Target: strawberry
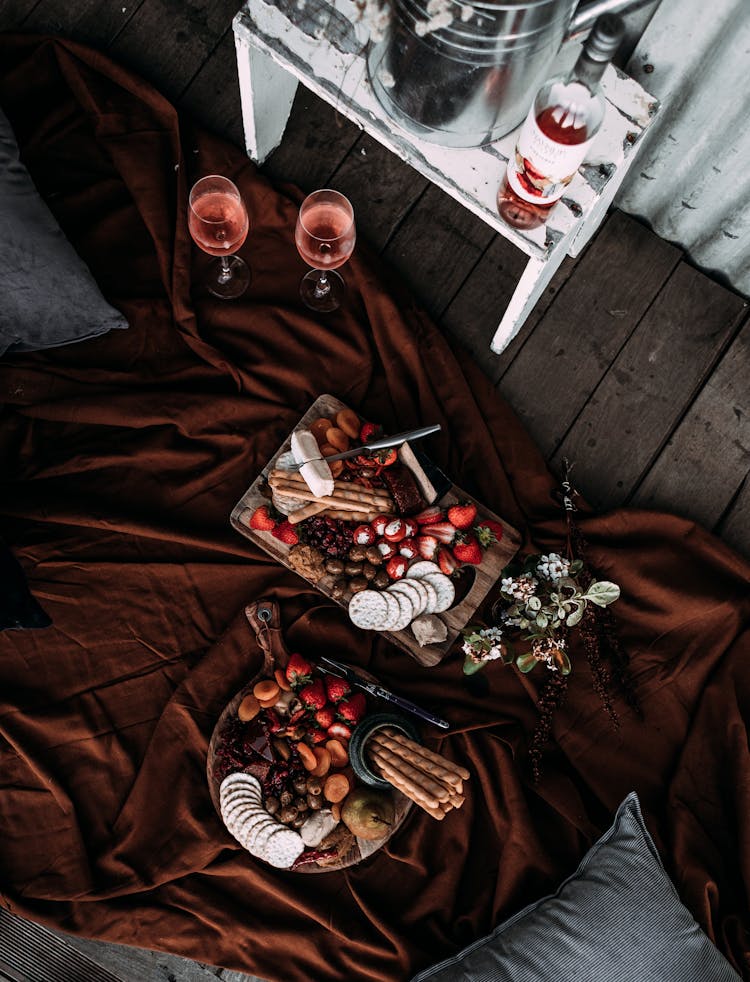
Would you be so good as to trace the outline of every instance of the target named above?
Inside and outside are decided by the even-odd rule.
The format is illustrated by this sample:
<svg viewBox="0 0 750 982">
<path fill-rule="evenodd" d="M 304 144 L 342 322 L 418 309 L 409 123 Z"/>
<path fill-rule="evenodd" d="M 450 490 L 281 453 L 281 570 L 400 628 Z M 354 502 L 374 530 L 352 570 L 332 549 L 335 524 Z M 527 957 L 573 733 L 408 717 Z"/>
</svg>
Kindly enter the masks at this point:
<svg viewBox="0 0 750 982">
<path fill-rule="evenodd" d="M 347 724 L 354 726 L 360 722 L 366 711 L 366 701 L 365 696 L 361 693 L 356 693 L 347 700 L 340 702 L 337 707 L 337 713 L 340 720 Z"/>
<path fill-rule="evenodd" d="M 301 655 L 297 653 L 293 653 L 290 657 L 285 670 L 286 680 L 294 687 L 306 684 L 311 680 L 312 674 L 312 666 L 310 662 Z"/>
<path fill-rule="evenodd" d="M 366 546 L 373 544 L 376 538 L 376 533 L 369 525 L 360 525 L 353 531 L 353 540 L 355 544 Z"/>
<path fill-rule="evenodd" d="M 264 712 L 265 718 L 268 725 L 269 732 L 273 734 L 278 733 L 285 728 L 278 715 L 274 709 L 266 709 Z"/>
<path fill-rule="evenodd" d="M 403 578 L 408 567 L 408 561 L 403 557 L 398 555 L 391 558 L 386 565 L 386 572 L 391 580 L 397 580 Z"/>
<path fill-rule="evenodd" d="M 314 745 L 322 744 L 326 740 L 330 739 L 326 730 L 320 729 L 318 730 L 314 730 L 308 735 L 308 739 L 311 744 Z"/>
<path fill-rule="evenodd" d="M 321 679 L 317 678 L 300 690 L 299 697 L 304 705 L 308 708 L 314 710 L 322 709 L 326 705 L 327 699 L 325 687 Z"/>
<path fill-rule="evenodd" d="M 352 734 L 352 730 L 347 724 L 340 722 L 335 722 L 327 729 L 327 735 L 331 738 L 346 741 L 350 740 Z"/>
<path fill-rule="evenodd" d="M 413 541 L 406 539 L 398 544 L 399 554 L 409 560 L 414 559 L 419 555 L 419 551 L 414 539 Z"/>
<path fill-rule="evenodd" d="M 386 525 L 383 535 L 388 542 L 395 543 L 399 542 L 406 537 L 406 529 L 405 524 L 401 518 L 395 518 Z"/>
<path fill-rule="evenodd" d="M 482 559 L 482 551 L 476 538 L 472 535 L 465 535 L 462 532 L 453 547 L 453 555 L 459 562 L 477 565 L 481 563 Z"/>
<path fill-rule="evenodd" d="M 445 517 L 445 512 L 436 505 L 432 505 L 422 511 L 413 517 L 416 522 L 420 525 L 427 525 L 443 521 Z"/>
<path fill-rule="evenodd" d="M 336 718 L 333 707 L 328 704 L 314 713 L 313 719 L 316 725 L 325 731 L 334 723 Z"/>
<path fill-rule="evenodd" d="M 299 538 L 293 526 L 288 520 L 285 520 L 272 530 L 271 535 L 287 545 L 295 545 L 299 542 Z"/>
<path fill-rule="evenodd" d="M 449 545 L 454 541 L 456 534 L 456 528 L 449 522 L 445 521 L 440 523 L 433 523 L 426 527 L 426 531 L 428 535 L 435 538 L 445 545 Z"/>
<path fill-rule="evenodd" d="M 249 521 L 249 527 L 253 529 L 265 531 L 270 531 L 275 528 L 277 523 L 271 516 L 267 505 L 262 505 L 255 509 Z"/>
<path fill-rule="evenodd" d="M 476 519 L 477 511 L 476 506 L 471 503 L 462 503 L 450 507 L 447 514 L 448 520 L 458 529 L 467 529 L 471 527 Z"/>
<path fill-rule="evenodd" d="M 483 548 L 488 548 L 495 542 L 499 542 L 503 536 L 503 528 L 501 524 L 493 520 L 484 519 L 474 527 L 474 531 L 479 542 Z"/>
<path fill-rule="evenodd" d="M 417 522 L 412 518 L 404 518 L 405 534 L 406 537 L 412 537 L 417 535 L 419 531 L 419 527 Z"/>
<path fill-rule="evenodd" d="M 381 432 L 381 426 L 371 422 L 366 422 L 362 424 L 359 435 L 360 439 L 360 443 L 365 444 L 369 441 L 378 437 Z"/>
<path fill-rule="evenodd" d="M 337 703 L 348 696 L 351 690 L 349 684 L 345 679 L 328 675 L 325 678 L 325 686 L 328 699 L 333 703 Z"/>
<path fill-rule="evenodd" d="M 457 570 L 459 565 L 456 560 L 452 552 L 446 548 L 440 548 L 437 559 L 441 572 L 448 576 L 452 576 Z"/>
<path fill-rule="evenodd" d="M 382 537 L 386 526 L 391 522 L 392 516 L 380 514 L 370 523 L 370 527 L 377 537 Z"/>
<path fill-rule="evenodd" d="M 421 535 L 414 540 L 420 556 L 424 559 L 429 560 L 433 560 L 438 550 L 439 544 L 437 539 L 430 535 Z"/>
</svg>

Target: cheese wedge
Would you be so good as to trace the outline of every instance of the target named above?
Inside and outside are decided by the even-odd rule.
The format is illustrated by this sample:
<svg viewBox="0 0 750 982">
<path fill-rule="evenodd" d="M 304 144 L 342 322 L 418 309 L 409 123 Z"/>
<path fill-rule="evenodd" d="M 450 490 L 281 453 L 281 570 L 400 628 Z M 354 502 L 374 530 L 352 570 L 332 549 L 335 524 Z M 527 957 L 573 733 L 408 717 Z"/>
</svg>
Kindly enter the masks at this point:
<svg viewBox="0 0 750 982">
<path fill-rule="evenodd" d="M 323 459 L 316 459 L 303 464 L 300 468 L 300 472 L 312 493 L 317 497 L 327 497 L 334 494 L 334 479 L 328 463 Z"/>
<path fill-rule="evenodd" d="M 321 459 L 321 455 L 317 441 L 310 431 L 306 429 L 299 429 L 292 432 L 291 439 L 291 449 L 295 459 L 298 464 L 304 464 L 308 462 Z"/>
</svg>

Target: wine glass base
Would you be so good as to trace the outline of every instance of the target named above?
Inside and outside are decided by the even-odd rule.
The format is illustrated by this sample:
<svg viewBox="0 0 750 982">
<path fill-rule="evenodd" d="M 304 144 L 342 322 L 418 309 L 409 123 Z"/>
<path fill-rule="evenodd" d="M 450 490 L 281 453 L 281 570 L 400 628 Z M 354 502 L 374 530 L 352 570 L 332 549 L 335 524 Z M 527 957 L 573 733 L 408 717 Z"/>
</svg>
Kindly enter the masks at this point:
<svg viewBox="0 0 750 982">
<path fill-rule="evenodd" d="M 237 256 L 228 256 L 228 271 L 222 264 L 222 258 L 216 258 L 209 263 L 208 271 L 205 282 L 206 287 L 213 296 L 227 300 L 235 299 L 245 293 L 251 281 L 251 276 L 249 268 L 245 262 Z"/>
<path fill-rule="evenodd" d="M 319 287 L 320 271 L 313 268 L 303 278 L 300 285 L 300 296 L 303 302 L 309 309 L 319 312 L 330 312 L 339 308 L 345 296 L 346 288 L 343 278 L 335 270 L 328 270 L 326 274 L 328 289 L 322 291 Z"/>
</svg>

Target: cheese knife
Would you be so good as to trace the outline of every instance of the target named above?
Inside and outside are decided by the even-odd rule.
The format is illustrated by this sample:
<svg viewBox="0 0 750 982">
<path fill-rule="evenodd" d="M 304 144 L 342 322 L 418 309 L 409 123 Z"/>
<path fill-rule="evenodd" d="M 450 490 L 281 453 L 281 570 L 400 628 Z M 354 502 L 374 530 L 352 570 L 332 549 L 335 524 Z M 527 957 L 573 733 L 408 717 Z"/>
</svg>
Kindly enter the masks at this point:
<svg viewBox="0 0 750 982">
<path fill-rule="evenodd" d="M 427 426 L 370 441 L 365 444 L 324 458 L 326 462 L 348 459 L 358 455 L 398 446 L 404 443 L 418 440 L 441 430 L 441 424 L 433 424 Z M 290 470 L 298 470 L 302 465 L 297 463 L 285 469 Z"/>
</svg>

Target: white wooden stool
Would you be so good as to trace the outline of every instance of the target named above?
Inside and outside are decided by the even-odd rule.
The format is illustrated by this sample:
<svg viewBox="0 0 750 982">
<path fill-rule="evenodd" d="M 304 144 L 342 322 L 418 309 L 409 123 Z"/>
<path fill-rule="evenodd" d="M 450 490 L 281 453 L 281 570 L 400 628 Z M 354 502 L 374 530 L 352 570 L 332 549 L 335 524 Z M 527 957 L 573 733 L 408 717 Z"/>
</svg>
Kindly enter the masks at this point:
<svg viewBox="0 0 750 982">
<path fill-rule="evenodd" d="M 368 32 L 356 22 L 357 11 L 351 0 L 248 0 L 233 20 L 246 147 L 251 159 L 260 164 L 281 142 L 299 81 L 477 215 L 530 258 L 491 342 L 491 349 L 499 354 L 516 334 L 566 256 L 577 256 L 602 220 L 635 157 L 636 150 L 658 107 L 656 100 L 633 80 L 610 64 L 602 81 L 607 101 L 605 120 L 587 159 L 545 226 L 527 232 L 509 228 L 497 214 L 496 195 L 508 157 L 515 147 L 515 132 L 481 148 L 461 149 L 444 148 L 422 140 L 400 128 L 384 111 L 369 83 L 365 53 Z M 581 45 L 571 42 L 563 46 L 551 74 L 573 67 Z"/>
</svg>

